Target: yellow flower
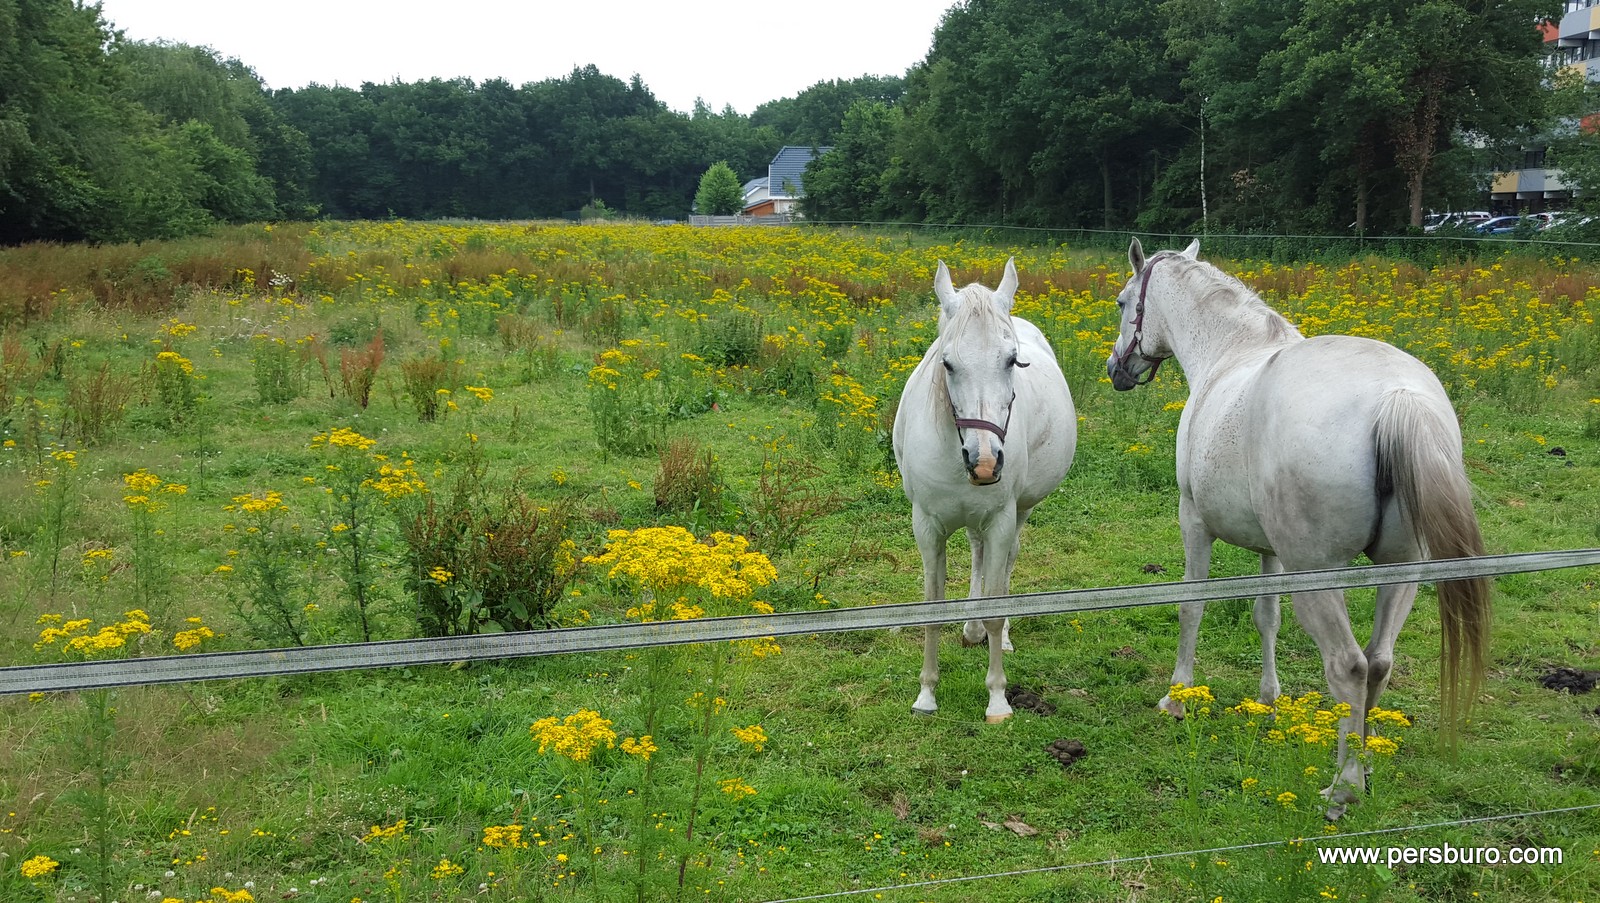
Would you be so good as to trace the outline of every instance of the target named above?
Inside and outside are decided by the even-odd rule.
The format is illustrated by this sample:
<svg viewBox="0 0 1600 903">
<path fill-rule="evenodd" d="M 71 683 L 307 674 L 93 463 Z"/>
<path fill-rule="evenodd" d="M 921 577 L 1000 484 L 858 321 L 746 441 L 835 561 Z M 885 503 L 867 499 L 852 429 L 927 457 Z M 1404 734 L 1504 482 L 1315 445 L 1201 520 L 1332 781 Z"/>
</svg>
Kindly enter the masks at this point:
<svg viewBox="0 0 1600 903">
<path fill-rule="evenodd" d="M 741 780 L 736 778 L 721 780 L 719 786 L 723 793 L 727 794 L 735 799 L 739 799 L 758 793 L 755 789 Z"/>
<path fill-rule="evenodd" d="M 398 839 L 406 837 L 405 829 L 408 824 L 407 820 L 402 818 L 391 826 L 383 827 L 376 825 L 371 826 L 368 834 L 363 837 L 361 842 L 366 843 L 376 840 L 383 841 Z"/>
<path fill-rule="evenodd" d="M 1296 794 L 1290 791 L 1284 791 L 1276 797 L 1277 802 L 1283 807 L 1287 809 L 1294 809 L 1297 798 Z"/>
<path fill-rule="evenodd" d="M 1376 755 L 1393 756 L 1398 750 L 1399 742 L 1390 738 L 1374 735 L 1367 738 L 1365 742 L 1365 750 Z"/>
<path fill-rule="evenodd" d="M 451 861 L 447 858 L 443 858 L 433 868 L 430 873 L 432 880 L 440 881 L 465 873 L 464 867 Z"/>
<path fill-rule="evenodd" d="M 1208 686 L 1203 685 L 1188 687 L 1180 683 L 1171 685 L 1169 695 L 1172 700 L 1186 706 L 1193 704 L 1208 704 L 1214 702 L 1214 698 Z"/>
<path fill-rule="evenodd" d="M 1389 724 L 1399 727 L 1409 727 L 1411 722 L 1408 716 L 1397 710 L 1390 710 L 1374 707 L 1367 712 L 1367 723 L 1372 725 Z"/>
<path fill-rule="evenodd" d="M 157 489 L 163 481 L 158 477 L 142 468 L 134 472 L 125 474 L 123 478 L 126 489 L 133 495 L 147 495 Z"/>
<path fill-rule="evenodd" d="M 376 440 L 368 438 L 350 429 L 342 427 L 331 430 L 325 434 L 319 434 L 313 437 L 311 444 L 311 448 L 320 448 L 325 446 L 337 448 L 350 448 L 363 451 L 371 448 L 376 444 Z"/>
<path fill-rule="evenodd" d="M 652 735 L 643 735 L 637 738 L 625 738 L 620 745 L 621 750 L 625 753 L 632 755 L 647 761 L 653 753 L 660 748 L 654 743 Z"/>
<path fill-rule="evenodd" d="M 485 846 L 496 849 L 513 849 L 526 848 L 530 845 L 522 838 L 524 826 L 519 824 L 511 824 L 502 826 L 488 826 L 483 829 L 483 837 L 481 842 Z"/>
<path fill-rule="evenodd" d="M 454 575 L 452 572 L 442 567 L 433 567 L 429 573 L 429 578 L 441 585 L 448 583 Z"/>
<path fill-rule="evenodd" d="M 204 640 L 216 638 L 220 636 L 210 628 L 202 624 L 190 629 L 183 630 L 175 634 L 173 638 L 173 644 L 180 652 L 186 652 L 200 645 Z M 188 619 L 193 622 L 199 619 Z"/>
<path fill-rule="evenodd" d="M 551 716 L 540 720 L 530 727 L 532 738 L 538 742 L 540 754 L 551 751 L 577 762 L 588 762 L 599 747 L 614 748 L 617 735 L 612 728 L 612 722 L 601 717 L 598 712 L 591 710 L 581 710 L 560 721 Z"/>
<path fill-rule="evenodd" d="M 23 862 L 20 870 L 23 877 L 30 880 L 41 878 L 52 874 L 59 866 L 58 862 L 45 855 L 37 855 Z"/>
<path fill-rule="evenodd" d="M 730 730 L 740 741 L 753 747 L 755 751 L 759 752 L 763 750 L 768 738 L 760 724 L 754 724 L 744 728 L 735 727 Z"/>
</svg>

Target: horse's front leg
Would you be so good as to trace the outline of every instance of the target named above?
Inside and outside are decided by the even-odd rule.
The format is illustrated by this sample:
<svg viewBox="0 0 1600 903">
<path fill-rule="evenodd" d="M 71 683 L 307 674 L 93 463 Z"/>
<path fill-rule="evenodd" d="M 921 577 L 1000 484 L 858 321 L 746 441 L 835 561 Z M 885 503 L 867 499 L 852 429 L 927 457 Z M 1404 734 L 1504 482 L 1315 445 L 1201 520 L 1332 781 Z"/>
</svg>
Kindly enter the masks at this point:
<svg viewBox="0 0 1600 903">
<path fill-rule="evenodd" d="M 981 568 L 975 565 L 973 574 L 981 576 L 981 585 L 975 581 L 974 594 L 984 596 L 1005 594 L 1009 592 L 1010 573 L 1015 561 L 1017 545 L 1015 540 L 1016 522 L 1012 520 L 1008 523 L 992 524 L 974 544 L 975 561 L 981 556 Z M 983 619 L 981 623 L 986 635 L 989 662 L 985 682 L 990 696 L 985 715 L 987 723 L 999 723 L 1009 718 L 1014 712 L 1006 697 L 1007 681 L 1003 663 L 1003 655 L 1009 645 L 1006 640 L 1007 619 Z"/>
<path fill-rule="evenodd" d="M 944 601 L 947 574 L 946 553 L 946 536 L 941 525 L 919 509 L 913 509 L 913 530 L 923 563 L 924 597 L 929 601 Z M 919 714 L 931 715 L 938 710 L 935 693 L 939 678 L 938 654 L 940 625 L 927 625 L 924 634 L 924 660 L 919 676 L 920 690 L 912 710 Z"/>
<path fill-rule="evenodd" d="M 1214 538 L 1194 511 L 1192 503 L 1185 496 L 1180 499 L 1179 518 L 1185 553 L 1185 581 L 1205 580 L 1208 576 Z M 1194 678 L 1194 667 L 1199 630 L 1204 609 L 1204 601 L 1184 602 L 1179 605 L 1180 639 L 1175 667 L 1169 685 L 1192 686 Z M 1179 719 L 1183 717 L 1183 704 L 1174 701 L 1168 692 L 1157 705 L 1159 709 Z"/>
<path fill-rule="evenodd" d="M 1276 663 L 1276 641 L 1281 621 L 1280 598 L 1276 595 L 1262 595 L 1257 597 L 1253 613 L 1253 619 L 1262 643 L 1263 667 L 1258 698 L 1259 703 L 1270 705 L 1281 695 L 1281 688 Z M 1279 559 L 1272 555 L 1261 555 L 1261 574 L 1266 575 L 1282 573 L 1283 567 Z"/>
</svg>

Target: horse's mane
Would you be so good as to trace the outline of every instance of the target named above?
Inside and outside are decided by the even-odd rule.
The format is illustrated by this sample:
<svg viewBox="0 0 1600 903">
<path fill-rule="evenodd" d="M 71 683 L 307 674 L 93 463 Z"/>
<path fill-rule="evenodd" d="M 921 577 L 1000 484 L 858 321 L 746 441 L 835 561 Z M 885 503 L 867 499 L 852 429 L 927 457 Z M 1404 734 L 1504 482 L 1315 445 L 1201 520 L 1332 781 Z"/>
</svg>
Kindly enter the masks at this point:
<svg viewBox="0 0 1600 903">
<path fill-rule="evenodd" d="M 1303 337 L 1298 328 L 1272 308 L 1256 293 L 1234 276 L 1209 263 L 1180 254 L 1163 255 L 1162 259 L 1176 265 L 1175 274 L 1188 282 L 1192 293 L 1202 304 L 1238 308 L 1259 317 L 1266 338 L 1273 341 L 1294 339 Z"/>
</svg>

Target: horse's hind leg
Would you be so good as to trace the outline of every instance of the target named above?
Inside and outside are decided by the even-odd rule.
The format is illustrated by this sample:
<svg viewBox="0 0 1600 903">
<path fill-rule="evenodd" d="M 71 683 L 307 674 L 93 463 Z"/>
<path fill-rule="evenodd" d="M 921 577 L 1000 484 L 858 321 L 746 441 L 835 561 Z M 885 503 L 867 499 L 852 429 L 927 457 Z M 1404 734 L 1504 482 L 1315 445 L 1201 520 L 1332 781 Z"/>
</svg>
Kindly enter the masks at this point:
<svg viewBox="0 0 1600 903">
<path fill-rule="evenodd" d="M 1361 736 L 1366 713 L 1369 671 L 1366 652 L 1354 638 L 1343 592 L 1336 590 L 1296 593 L 1293 600 L 1296 618 L 1315 642 L 1321 655 L 1330 692 L 1334 700 L 1348 705 L 1351 712 L 1339 721 L 1337 743 L 1337 775 L 1324 793 L 1330 804 L 1327 814 L 1328 819 L 1337 819 L 1364 788 L 1365 776 L 1360 759 L 1349 750 L 1346 738 L 1351 733 Z"/>
<path fill-rule="evenodd" d="M 1180 499 L 1180 521 L 1185 553 L 1185 580 L 1205 580 L 1208 576 L 1214 538 L 1194 513 L 1187 499 Z M 1183 602 L 1179 606 L 1180 638 L 1177 657 L 1170 685 L 1193 685 L 1195 656 L 1199 630 L 1204 610 L 1204 602 Z M 1172 700 L 1170 693 L 1162 698 L 1157 708 L 1179 719 L 1183 718 L 1183 705 Z"/>
<path fill-rule="evenodd" d="M 1399 584 L 1379 587 L 1372 634 L 1365 651 L 1368 663 L 1367 696 L 1365 701 L 1369 709 L 1378 705 L 1380 696 L 1386 689 L 1391 676 L 1394 658 L 1394 648 L 1399 634 L 1413 606 L 1417 590 L 1416 584 Z"/>
<path fill-rule="evenodd" d="M 968 598 L 978 598 L 989 594 L 984 581 L 986 554 L 986 546 L 976 530 L 969 528 L 968 535 L 971 554 L 971 568 Z M 985 643 L 988 635 L 983 620 L 973 619 L 964 623 L 962 631 L 962 643 L 966 646 L 975 646 Z"/>
<path fill-rule="evenodd" d="M 1263 666 L 1258 701 L 1270 705 L 1279 697 L 1281 690 L 1276 663 L 1275 645 L 1281 621 L 1280 599 L 1278 595 L 1262 595 L 1257 597 L 1253 613 L 1253 620 L 1261 639 L 1262 646 Z M 1261 573 L 1265 575 L 1283 573 L 1282 564 L 1276 556 L 1261 555 Z"/>
</svg>

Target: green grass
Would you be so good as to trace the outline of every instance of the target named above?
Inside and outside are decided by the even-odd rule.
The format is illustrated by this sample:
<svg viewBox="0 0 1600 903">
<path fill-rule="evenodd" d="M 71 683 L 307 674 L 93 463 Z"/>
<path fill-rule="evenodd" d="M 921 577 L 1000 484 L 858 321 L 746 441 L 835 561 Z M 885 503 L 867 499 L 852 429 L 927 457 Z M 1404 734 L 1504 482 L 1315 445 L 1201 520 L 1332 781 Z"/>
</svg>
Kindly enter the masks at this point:
<svg viewBox="0 0 1600 903">
<path fill-rule="evenodd" d="M 881 893 L 887 901 L 1259 900 L 1338 899 L 1571 901 L 1600 897 L 1600 816 L 1593 812 L 1388 834 L 1359 842 L 1379 846 L 1557 846 L 1567 855 L 1561 866 L 1304 867 L 1312 853 L 1281 847 L 1141 862 L 1136 857 L 1320 834 L 1321 817 L 1242 792 L 1228 720 L 1218 711 L 1197 759 L 1188 759 L 1189 728 L 1156 713 L 1176 649 L 1176 614 L 1160 607 L 1018 621 L 1007 675 L 1057 708 L 984 725 L 983 649 L 964 649 L 944 630 L 939 716 L 914 718 L 921 631 L 854 633 L 787 639 L 783 654 L 745 668 L 732 722 L 761 724 L 770 740 L 760 754 L 720 735 L 712 761 L 758 790 L 740 802 L 713 791 L 702 804 L 683 899 L 754 901 L 1117 859 L 1124 863 Z M 573 811 L 578 771 L 537 752 L 530 723 L 595 707 L 629 735 L 641 730 L 642 653 L 609 654 L 114 691 L 116 738 L 108 760 L 86 753 L 85 702 L 73 696 L 0 701 L 0 899 L 95 899 L 93 827 L 74 797 L 109 760 L 113 899 L 205 899 L 213 886 L 299 901 L 635 898 L 624 889 L 642 766 L 618 753 L 602 762 L 590 812 Z M 607 530 L 693 519 L 654 510 L 655 456 L 600 455 L 587 415 L 586 375 L 602 345 L 544 326 L 559 350 L 554 366 L 533 374 L 487 330 L 451 334 L 465 382 L 495 387 L 495 401 L 422 425 L 400 387 L 398 362 L 438 348 L 407 296 L 387 307 L 346 297 L 293 312 L 226 288 L 150 317 L 93 305 L 67 306 L 22 334 L 29 349 L 72 340 L 67 375 L 108 359 L 119 373 L 137 374 L 169 316 L 200 327 L 175 343 L 203 374 L 205 430 L 172 429 L 145 384 L 107 444 L 80 450 L 62 578 L 50 598 L 36 462 L 21 401 L 10 410 L 0 481 L 0 660 L 16 665 L 50 659 L 33 648 L 40 613 L 117 619 L 133 586 L 124 563 L 103 586 L 77 578 L 80 555 L 95 542 L 125 550 L 131 529 L 119 475 L 142 466 L 191 488 L 155 516 L 171 578 L 157 626 L 167 631 L 193 614 L 227 634 L 221 647 L 249 647 L 226 578 L 212 573 L 235 545 L 222 507 L 242 491 L 281 489 L 306 534 L 319 534 L 310 436 L 343 424 L 413 457 L 430 485 L 445 486 L 460 464 L 464 432 L 479 434 L 492 482 L 575 507 L 579 550 L 597 552 Z M 1536 682 L 1553 665 L 1600 669 L 1599 572 L 1589 569 L 1499 579 L 1490 676 L 1456 748 L 1445 747 L 1438 716 L 1438 615 L 1426 588 L 1400 641 L 1395 679 L 1383 703 L 1415 718 L 1397 757 L 1378 772 L 1376 797 L 1352 809 L 1337 829 L 1358 832 L 1600 802 L 1599 696 L 1554 695 Z M 1059 492 L 1033 514 L 1012 585 L 1017 592 L 1177 580 L 1182 575 L 1171 438 L 1182 381 L 1168 373 L 1153 387 L 1118 397 L 1093 381 L 1073 386 L 1083 418 L 1077 463 Z M 874 476 L 893 467 L 886 457 L 843 469 L 816 439 L 811 402 L 740 390 L 733 377 L 712 412 L 667 422 L 669 435 L 691 436 L 715 453 L 735 511 L 746 505 L 769 447 L 817 460 L 842 502 L 775 560 L 780 578 L 767 597 L 782 610 L 911 601 L 921 596 L 920 567 L 904 498 Z M 1483 530 L 1492 553 L 1594 546 L 1600 516 L 1600 439 L 1588 424 L 1600 374 L 1573 372 L 1532 411 L 1479 394 L 1458 399 Z M 253 330 L 332 335 L 353 309 L 378 315 L 391 347 L 369 409 L 327 395 L 313 370 L 306 395 L 289 404 L 259 405 L 250 373 Z M 1200 637 L 1199 675 L 1225 706 L 1255 694 L 1260 654 L 1245 602 L 1212 603 Z M 682 833 L 694 724 L 678 710 L 658 730 L 661 834 Z M 1319 656 L 1287 610 L 1278 649 L 1285 692 L 1325 691 Z M 479 844 L 483 826 L 560 821 L 554 846 L 508 858 Z M 619 620 L 627 604 L 587 571 L 557 612 L 566 619 Z M 328 612 L 328 639 L 346 639 L 333 568 L 313 547 L 298 568 Z M 382 635 L 408 636 L 416 624 L 391 562 L 379 582 Z M 597 896 L 575 833 L 590 814 L 600 820 L 607 864 Z M 61 426 L 65 386 L 46 373 L 31 381 L 47 439 Z M 1256 556 L 1218 546 L 1213 576 L 1252 574 Z M 59 874 L 36 885 L 20 878 L 19 863 L 39 853 L 62 862 Z M 1066 769 L 1043 751 L 1058 737 L 1082 740 L 1088 755 Z M 1299 792 L 1324 779 L 1332 754 L 1320 749 L 1260 775 L 1321 763 Z M 585 876 L 554 886 L 548 850 L 566 851 Z M 671 899 L 678 868 L 652 863 L 653 899 Z M 951 545 L 951 590 L 965 587 L 968 551 L 959 537 Z M 403 840 L 361 843 L 371 827 L 410 822 Z M 1351 593 L 1358 624 L 1371 620 L 1371 591 Z M 913 297 L 874 317 L 922 316 Z M 461 876 L 430 877 L 442 857 L 464 867 Z M 633 294 L 693 298 L 669 285 Z M 641 252 L 618 247 L 617 268 Z"/>
</svg>

